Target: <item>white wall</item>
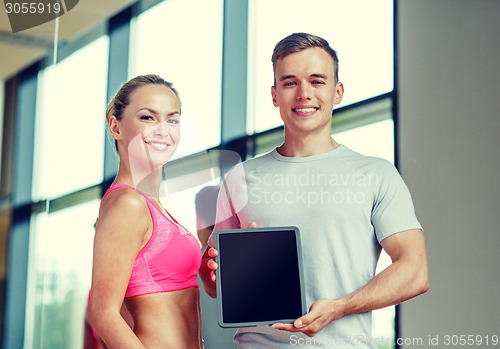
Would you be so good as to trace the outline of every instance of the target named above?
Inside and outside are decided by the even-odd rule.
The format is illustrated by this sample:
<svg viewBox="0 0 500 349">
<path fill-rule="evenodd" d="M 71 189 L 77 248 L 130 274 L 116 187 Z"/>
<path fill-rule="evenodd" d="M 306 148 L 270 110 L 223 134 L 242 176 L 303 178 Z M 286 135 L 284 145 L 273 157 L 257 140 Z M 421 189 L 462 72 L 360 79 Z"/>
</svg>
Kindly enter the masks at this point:
<svg viewBox="0 0 500 349">
<path fill-rule="evenodd" d="M 418 216 L 426 232 L 430 266 L 430 289 L 428 293 L 406 303 L 401 308 L 401 337 L 408 342 L 422 340 L 420 347 L 432 347 L 428 340 L 439 335 L 439 348 L 447 347 L 444 335 L 500 335 L 500 129 L 500 0 L 398 0 L 399 43 L 399 158 L 400 170 L 412 192 Z M 417 342 L 404 348 L 417 347 Z M 484 336 L 482 345 L 474 347 L 486 347 Z"/>
</svg>

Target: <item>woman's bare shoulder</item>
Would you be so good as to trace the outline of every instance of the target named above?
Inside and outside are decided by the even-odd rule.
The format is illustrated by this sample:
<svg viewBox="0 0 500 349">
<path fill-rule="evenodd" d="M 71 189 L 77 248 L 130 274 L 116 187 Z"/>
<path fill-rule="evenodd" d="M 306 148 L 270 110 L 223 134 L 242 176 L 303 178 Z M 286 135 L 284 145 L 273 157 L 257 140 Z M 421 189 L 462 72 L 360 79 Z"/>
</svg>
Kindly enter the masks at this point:
<svg viewBox="0 0 500 349">
<path fill-rule="evenodd" d="M 147 204 L 144 197 L 137 191 L 131 188 L 118 188 L 111 192 L 102 199 L 99 212 L 98 225 L 105 222 L 123 225 L 129 225 L 144 224 L 149 222 L 149 217 Z"/>
<path fill-rule="evenodd" d="M 135 209 L 142 207 L 146 208 L 145 201 L 144 197 L 137 191 L 132 188 L 118 188 L 108 193 L 102 200 L 101 203 L 101 208 L 114 208 L 116 207 L 124 209 L 130 208 Z"/>
</svg>

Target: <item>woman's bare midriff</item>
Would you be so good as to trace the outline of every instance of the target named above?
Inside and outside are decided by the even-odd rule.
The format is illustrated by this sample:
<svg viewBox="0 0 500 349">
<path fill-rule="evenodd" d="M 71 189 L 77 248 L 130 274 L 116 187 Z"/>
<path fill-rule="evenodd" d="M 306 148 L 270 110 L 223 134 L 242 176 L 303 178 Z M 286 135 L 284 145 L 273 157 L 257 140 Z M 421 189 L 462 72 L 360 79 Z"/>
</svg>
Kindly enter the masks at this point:
<svg viewBox="0 0 500 349">
<path fill-rule="evenodd" d="M 146 348 L 151 349 L 202 349 L 201 328 L 201 318 L 199 300 L 199 290 L 195 286 L 185 289 L 171 292 L 157 293 L 141 296 L 126 298 L 125 303 L 134 321 L 134 331 Z"/>
</svg>

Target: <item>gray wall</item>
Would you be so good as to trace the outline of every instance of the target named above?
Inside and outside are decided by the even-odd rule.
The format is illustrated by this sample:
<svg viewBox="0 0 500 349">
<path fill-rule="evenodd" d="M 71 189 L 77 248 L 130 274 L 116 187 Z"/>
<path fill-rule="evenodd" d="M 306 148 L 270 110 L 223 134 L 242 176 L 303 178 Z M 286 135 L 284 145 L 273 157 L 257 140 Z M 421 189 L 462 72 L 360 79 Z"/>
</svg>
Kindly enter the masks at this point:
<svg viewBox="0 0 500 349">
<path fill-rule="evenodd" d="M 400 170 L 412 192 L 418 216 L 426 232 L 430 266 L 430 289 L 428 293 L 404 304 L 401 308 L 401 336 L 403 340 L 423 339 L 423 347 L 430 347 L 428 340 L 438 335 L 439 347 L 446 347 L 444 335 L 500 335 L 500 155 L 500 0 L 398 0 L 399 43 L 399 158 Z M 417 346 L 405 344 L 404 349 Z"/>
</svg>

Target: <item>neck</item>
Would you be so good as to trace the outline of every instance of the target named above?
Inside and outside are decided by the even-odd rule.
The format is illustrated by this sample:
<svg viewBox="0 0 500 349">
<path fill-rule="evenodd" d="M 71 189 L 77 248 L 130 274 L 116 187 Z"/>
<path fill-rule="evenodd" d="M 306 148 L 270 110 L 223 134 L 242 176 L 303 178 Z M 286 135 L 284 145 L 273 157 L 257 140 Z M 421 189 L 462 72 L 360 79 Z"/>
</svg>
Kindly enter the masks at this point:
<svg viewBox="0 0 500 349">
<path fill-rule="evenodd" d="M 120 167 L 118 173 L 114 182 L 127 184 L 139 190 L 144 193 L 149 197 L 153 199 L 158 199 L 160 194 L 161 185 L 162 177 L 162 171 L 161 169 L 142 175 L 138 176 L 137 173 L 133 173 L 127 169 Z"/>
<path fill-rule="evenodd" d="M 136 188 L 147 195 L 150 199 L 158 201 L 160 195 L 161 177 L 158 178 L 160 179 L 153 179 L 148 176 L 138 183 L 137 182 Z"/>
<path fill-rule="evenodd" d="M 279 147 L 277 149 L 280 154 L 284 156 L 291 157 L 306 157 L 326 153 L 339 147 L 339 144 L 330 136 L 323 140 L 319 139 L 315 137 L 310 137 L 310 139 L 287 137 L 285 136 L 285 142 Z"/>
</svg>

